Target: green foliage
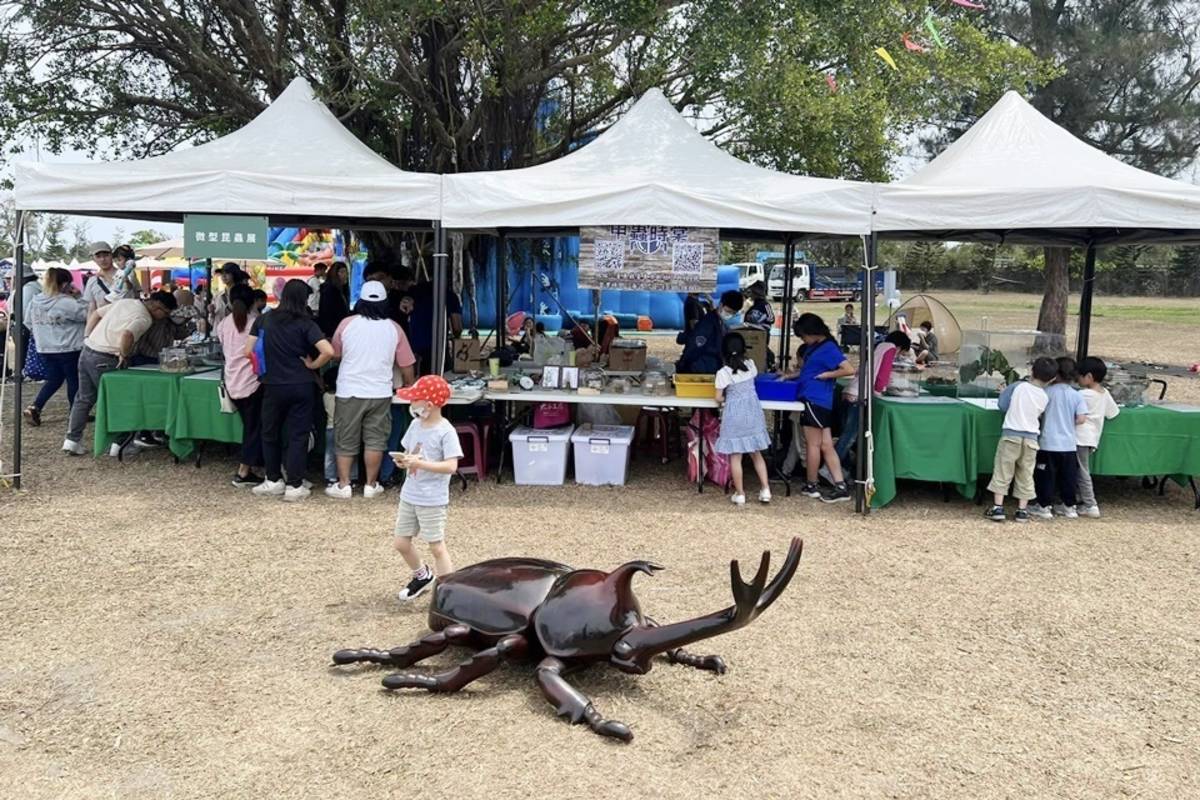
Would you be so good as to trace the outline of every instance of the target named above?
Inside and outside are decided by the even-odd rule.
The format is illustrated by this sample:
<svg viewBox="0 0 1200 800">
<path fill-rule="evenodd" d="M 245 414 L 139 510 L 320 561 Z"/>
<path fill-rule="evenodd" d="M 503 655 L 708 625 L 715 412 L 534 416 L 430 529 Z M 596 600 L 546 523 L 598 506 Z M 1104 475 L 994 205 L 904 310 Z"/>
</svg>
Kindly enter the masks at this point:
<svg viewBox="0 0 1200 800">
<path fill-rule="evenodd" d="M 979 358 L 975 361 L 962 364 L 959 369 L 961 382 L 965 384 L 972 383 L 979 375 L 998 375 L 1002 376 L 1006 384 L 1012 384 L 1019 380 L 1019 374 L 1012 367 L 1001 352 L 984 347 Z"/>
<path fill-rule="evenodd" d="M 606 0 L 523 2 L 504 0 L 312 0 L 296 3 L 275 0 L 99 3 L 88 0 L 18 0 L 0 9 L 0 137 L 9 158 L 36 137 L 50 153 L 72 148 L 100 157 L 138 158 L 225 133 L 249 121 L 297 75 L 306 77 L 346 125 L 383 156 L 410 170 L 455 171 L 521 166 L 559 157 L 588 133 L 601 130 L 648 87 L 660 86 L 678 107 L 701 115 L 705 131 L 733 151 L 766 166 L 819 175 L 885 179 L 903 138 L 922 127 L 954 124 L 966 99 L 989 104 L 1008 86 L 1038 84 L 1052 74 L 1027 51 L 980 27 L 981 16 L 961 9 L 899 2 L 768 0 Z M 906 32 L 921 41 L 926 11 L 932 13 L 947 47 L 907 53 L 899 37 Z M 901 67 L 891 71 L 872 51 L 886 45 Z M 836 74 L 837 92 L 825 85 L 825 74 Z"/>
<path fill-rule="evenodd" d="M 939 242 L 922 241 L 908 244 L 900 265 L 901 279 L 909 289 L 918 288 L 922 291 L 928 290 L 933 282 L 941 275 L 945 265 L 945 246 Z"/>
<path fill-rule="evenodd" d="M 125 243 L 136 249 L 148 245 L 167 240 L 169 237 L 165 234 L 159 231 L 151 229 L 144 229 L 133 232 Z"/>
</svg>

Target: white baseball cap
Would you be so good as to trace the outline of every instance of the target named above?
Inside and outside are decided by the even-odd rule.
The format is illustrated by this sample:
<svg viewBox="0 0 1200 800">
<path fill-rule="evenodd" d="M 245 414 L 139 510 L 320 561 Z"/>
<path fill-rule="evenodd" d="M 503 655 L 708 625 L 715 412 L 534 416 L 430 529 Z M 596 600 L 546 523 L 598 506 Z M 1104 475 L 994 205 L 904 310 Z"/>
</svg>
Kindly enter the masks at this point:
<svg viewBox="0 0 1200 800">
<path fill-rule="evenodd" d="M 387 290 L 381 282 L 377 281 L 367 281 L 363 285 L 360 291 L 359 298 L 371 302 L 379 302 L 387 299 Z"/>
</svg>

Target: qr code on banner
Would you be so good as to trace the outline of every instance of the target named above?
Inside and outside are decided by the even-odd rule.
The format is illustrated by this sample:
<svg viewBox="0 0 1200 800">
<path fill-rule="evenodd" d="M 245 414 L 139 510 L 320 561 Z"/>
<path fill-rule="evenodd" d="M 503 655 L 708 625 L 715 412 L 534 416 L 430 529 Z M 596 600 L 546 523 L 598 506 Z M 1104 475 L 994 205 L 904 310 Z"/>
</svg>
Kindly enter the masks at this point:
<svg viewBox="0 0 1200 800">
<path fill-rule="evenodd" d="M 595 267 L 598 272 L 619 271 L 625 268 L 625 241 L 621 239 L 597 239 L 594 243 L 594 251 Z"/>
<path fill-rule="evenodd" d="M 704 243 L 690 243 L 678 242 L 673 246 L 672 259 L 672 272 L 679 274 L 690 274 L 699 275 L 702 271 L 704 248 Z"/>
</svg>

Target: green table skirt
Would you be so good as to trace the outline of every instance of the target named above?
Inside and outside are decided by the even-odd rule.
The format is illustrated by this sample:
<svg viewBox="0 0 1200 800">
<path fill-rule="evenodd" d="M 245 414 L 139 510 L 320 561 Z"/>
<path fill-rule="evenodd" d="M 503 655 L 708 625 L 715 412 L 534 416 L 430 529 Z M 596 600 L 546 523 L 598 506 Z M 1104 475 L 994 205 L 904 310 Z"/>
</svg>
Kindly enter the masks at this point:
<svg viewBox="0 0 1200 800">
<path fill-rule="evenodd" d="M 233 444 L 241 444 L 243 435 L 243 428 L 240 415 L 236 413 L 228 414 L 221 411 L 218 390 L 220 382 L 220 372 L 186 377 L 179 382 L 178 396 L 174 414 L 166 431 L 169 437 L 171 452 L 180 458 L 186 458 L 194 452 L 196 441 L 212 441 Z"/>
<path fill-rule="evenodd" d="M 895 499 L 898 478 L 951 484 L 963 497 L 974 498 L 979 478 L 991 474 L 1004 416 L 998 410 L 981 408 L 967 402 L 905 402 L 884 398 L 875 400 L 874 426 L 875 448 L 874 458 L 875 492 L 871 506 L 883 507 Z M 1107 476 L 1171 476 L 1183 484 L 1191 476 L 1200 475 L 1200 413 L 1146 406 L 1122 409 L 1120 415 L 1106 424 L 1101 443 L 1092 460 L 1092 474 Z"/>
</svg>

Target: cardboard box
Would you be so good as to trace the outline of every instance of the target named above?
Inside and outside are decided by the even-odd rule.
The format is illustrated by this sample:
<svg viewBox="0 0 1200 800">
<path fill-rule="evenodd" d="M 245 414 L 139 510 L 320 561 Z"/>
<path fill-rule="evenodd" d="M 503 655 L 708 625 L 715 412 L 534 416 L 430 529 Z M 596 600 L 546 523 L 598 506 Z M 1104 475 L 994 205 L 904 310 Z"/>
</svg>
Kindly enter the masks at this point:
<svg viewBox="0 0 1200 800">
<path fill-rule="evenodd" d="M 466 373 L 474 371 L 481 371 L 486 369 L 486 360 L 481 357 L 481 341 L 475 337 L 467 339 L 457 339 L 452 342 L 453 364 L 453 372 L 458 373 Z"/>
<path fill-rule="evenodd" d="M 759 373 L 765 373 L 767 366 L 767 355 L 769 343 L 769 332 L 754 328 L 739 328 L 730 332 L 740 334 L 746 342 L 747 356 L 754 362 Z"/>
<path fill-rule="evenodd" d="M 646 366 L 647 350 L 645 343 L 639 340 L 626 340 L 616 339 L 609 348 L 608 371 L 613 372 L 632 372 L 639 373 L 644 371 Z M 621 347 L 621 341 L 627 344 Z"/>
</svg>

